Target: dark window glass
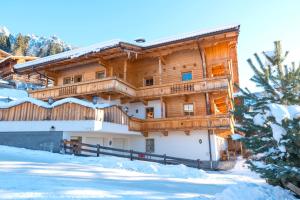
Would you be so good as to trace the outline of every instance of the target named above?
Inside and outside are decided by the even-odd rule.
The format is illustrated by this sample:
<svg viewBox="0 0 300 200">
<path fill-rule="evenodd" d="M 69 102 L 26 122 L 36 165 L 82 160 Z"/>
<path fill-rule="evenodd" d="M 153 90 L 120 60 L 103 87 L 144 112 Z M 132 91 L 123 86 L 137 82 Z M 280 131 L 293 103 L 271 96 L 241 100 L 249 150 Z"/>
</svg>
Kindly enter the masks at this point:
<svg viewBox="0 0 300 200">
<path fill-rule="evenodd" d="M 154 108 L 152 107 L 147 107 L 146 110 L 146 118 L 149 119 L 154 118 Z"/>
<path fill-rule="evenodd" d="M 74 77 L 74 83 L 82 82 L 82 75 L 77 75 L 75 76 Z"/>
<path fill-rule="evenodd" d="M 146 78 L 145 81 L 145 86 L 150 86 L 154 85 L 154 81 L 153 78 Z"/>
<path fill-rule="evenodd" d="M 98 71 L 100 72 L 96 72 L 96 79 L 100 79 L 105 78 L 105 72 L 103 71 Z"/>
<path fill-rule="evenodd" d="M 155 151 L 154 143 L 154 139 L 146 139 L 146 152 L 149 153 L 154 153 Z"/>
<path fill-rule="evenodd" d="M 70 84 L 71 82 L 71 77 L 65 77 L 63 80 L 63 84 L 65 85 L 66 84 Z"/>
</svg>

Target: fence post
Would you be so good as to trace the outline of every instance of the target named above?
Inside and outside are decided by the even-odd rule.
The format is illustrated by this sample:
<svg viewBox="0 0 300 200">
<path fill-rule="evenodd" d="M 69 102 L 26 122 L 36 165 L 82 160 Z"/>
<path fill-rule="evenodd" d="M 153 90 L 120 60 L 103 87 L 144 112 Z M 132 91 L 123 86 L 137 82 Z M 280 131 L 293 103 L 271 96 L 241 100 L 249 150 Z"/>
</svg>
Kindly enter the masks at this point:
<svg viewBox="0 0 300 200">
<path fill-rule="evenodd" d="M 133 150 L 130 150 L 130 160 L 133 161 Z"/>
<path fill-rule="evenodd" d="M 197 168 L 200 169 L 200 159 L 197 159 Z"/>
<path fill-rule="evenodd" d="M 166 165 L 167 164 L 166 161 L 166 154 L 162 155 L 164 156 L 164 164 Z"/>
<path fill-rule="evenodd" d="M 97 157 L 99 157 L 100 153 L 100 146 L 101 145 L 97 144 Z"/>
</svg>

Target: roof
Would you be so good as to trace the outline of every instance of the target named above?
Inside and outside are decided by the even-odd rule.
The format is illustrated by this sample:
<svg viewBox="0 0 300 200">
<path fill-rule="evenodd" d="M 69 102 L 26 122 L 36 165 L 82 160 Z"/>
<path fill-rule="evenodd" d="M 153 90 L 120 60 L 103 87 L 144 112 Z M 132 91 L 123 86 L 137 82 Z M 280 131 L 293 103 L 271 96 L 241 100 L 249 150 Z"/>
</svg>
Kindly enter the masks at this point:
<svg viewBox="0 0 300 200">
<path fill-rule="evenodd" d="M 37 59 L 39 57 L 27 56 L 15 56 L 11 55 L 7 57 L 1 60 L 0 59 L 0 64 L 1 64 L 8 60 L 16 60 L 23 59 L 27 61 L 28 60 L 32 61 L 33 60 Z"/>
<path fill-rule="evenodd" d="M 240 25 L 231 25 L 213 29 L 197 31 L 191 33 L 187 33 L 172 37 L 170 37 L 150 42 L 142 43 L 132 43 L 126 42 L 119 40 L 113 40 L 101 43 L 96 44 L 89 46 L 68 51 L 53 55 L 41 58 L 31 61 L 24 63 L 18 64 L 13 67 L 16 69 L 20 69 L 39 66 L 40 65 L 61 61 L 78 57 L 84 56 L 92 53 L 96 53 L 105 50 L 116 47 L 120 47 L 123 44 L 129 45 L 135 47 L 139 47 L 142 49 L 148 49 L 166 45 L 173 43 L 181 42 L 189 40 L 199 39 L 200 38 L 218 34 L 235 31 L 239 31 Z"/>
<path fill-rule="evenodd" d="M 5 55 L 5 57 L 10 56 L 12 55 L 0 49 L 0 54 Z"/>
</svg>

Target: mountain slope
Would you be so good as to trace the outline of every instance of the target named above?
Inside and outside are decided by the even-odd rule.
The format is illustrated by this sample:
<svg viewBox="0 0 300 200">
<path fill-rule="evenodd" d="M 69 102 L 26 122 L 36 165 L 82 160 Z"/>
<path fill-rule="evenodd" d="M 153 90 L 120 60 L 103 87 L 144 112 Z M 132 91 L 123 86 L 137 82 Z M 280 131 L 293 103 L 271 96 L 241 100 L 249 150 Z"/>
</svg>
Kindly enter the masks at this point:
<svg viewBox="0 0 300 200">
<path fill-rule="evenodd" d="M 60 39 L 56 36 L 45 37 L 41 36 L 31 35 L 22 35 L 21 33 L 17 34 L 11 34 L 9 30 L 4 26 L 0 26 L 0 49 L 13 54 L 18 55 L 35 56 L 42 57 L 46 56 L 51 55 L 72 49 L 72 46 L 66 43 Z"/>
</svg>

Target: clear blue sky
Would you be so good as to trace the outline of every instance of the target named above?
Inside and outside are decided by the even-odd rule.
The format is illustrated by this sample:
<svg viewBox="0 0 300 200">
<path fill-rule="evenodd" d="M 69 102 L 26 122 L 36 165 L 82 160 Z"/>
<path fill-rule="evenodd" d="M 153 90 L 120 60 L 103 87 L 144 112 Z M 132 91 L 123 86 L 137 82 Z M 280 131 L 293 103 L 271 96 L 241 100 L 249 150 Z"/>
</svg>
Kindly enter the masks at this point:
<svg viewBox="0 0 300 200">
<path fill-rule="evenodd" d="M 35 34 L 48 36 L 52 35 L 56 35 L 68 43 L 77 46 L 82 46 L 113 39 L 122 39 L 127 41 L 131 41 L 138 37 L 143 37 L 150 40 L 192 31 L 217 27 L 230 24 L 241 24 L 241 29 L 238 48 L 240 79 L 242 86 L 250 85 L 248 80 L 251 76 L 251 71 L 246 63 L 246 59 L 252 56 L 253 52 L 260 52 L 273 49 L 273 40 L 282 40 L 284 48 L 291 51 L 290 59 L 300 61 L 300 1 L 294 0 L 281 1 L 279 0 L 265 0 L 241 1 L 231 0 L 221 1 L 213 0 L 209 1 L 191 0 L 112 0 L 53 0 L 49 1 L 43 0 L 10 0 L 1 2 L 0 25 L 4 25 L 13 33 Z"/>
</svg>

